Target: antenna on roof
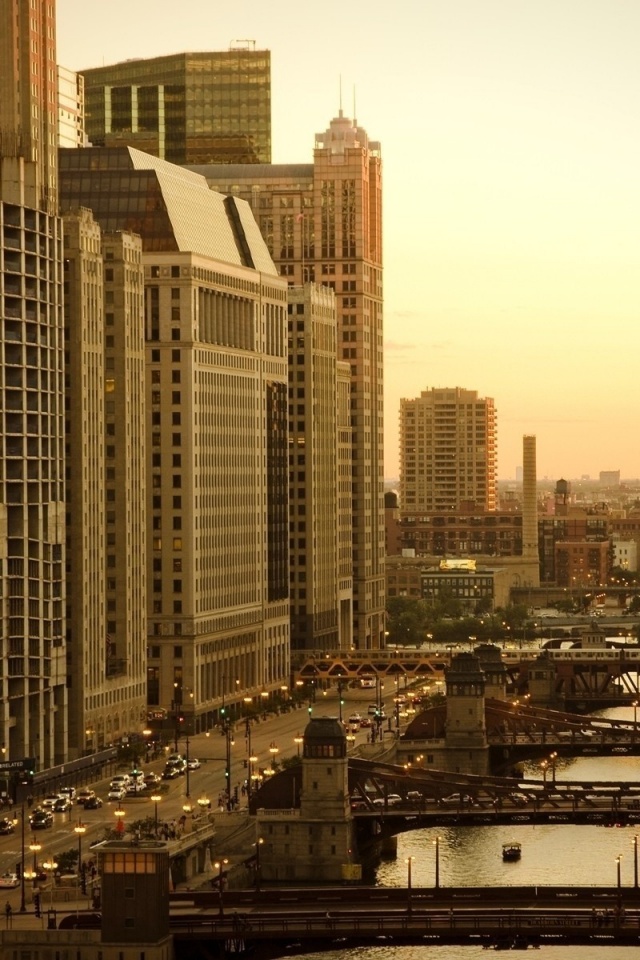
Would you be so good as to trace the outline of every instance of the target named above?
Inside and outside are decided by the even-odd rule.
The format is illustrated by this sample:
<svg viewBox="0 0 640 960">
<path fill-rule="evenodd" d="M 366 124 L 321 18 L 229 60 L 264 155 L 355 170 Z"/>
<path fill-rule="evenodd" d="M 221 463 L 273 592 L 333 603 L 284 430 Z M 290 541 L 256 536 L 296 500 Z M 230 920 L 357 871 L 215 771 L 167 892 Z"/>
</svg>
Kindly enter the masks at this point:
<svg viewBox="0 0 640 960">
<path fill-rule="evenodd" d="M 342 103 L 342 77 L 340 73 L 339 78 L 339 115 L 341 118 L 343 114 Z"/>
<path fill-rule="evenodd" d="M 356 115 L 356 87 L 354 83 L 353 92 L 353 126 L 355 127 L 357 126 Z"/>
</svg>

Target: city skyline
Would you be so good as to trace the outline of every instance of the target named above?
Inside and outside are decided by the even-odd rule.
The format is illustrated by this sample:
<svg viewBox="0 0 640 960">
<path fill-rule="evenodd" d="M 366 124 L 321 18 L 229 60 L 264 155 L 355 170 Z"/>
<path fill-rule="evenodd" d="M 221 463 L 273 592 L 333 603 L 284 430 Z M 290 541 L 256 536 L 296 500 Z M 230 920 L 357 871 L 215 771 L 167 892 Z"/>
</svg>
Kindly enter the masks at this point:
<svg viewBox="0 0 640 960">
<path fill-rule="evenodd" d="M 386 476 L 398 476 L 398 401 L 433 386 L 464 387 L 495 398 L 498 421 L 498 476 L 512 479 L 520 462 L 522 434 L 537 434 L 540 477 L 595 475 L 602 469 L 620 469 L 623 477 L 640 476 L 640 460 L 626 439 L 633 427 L 635 320 L 640 304 L 633 273 L 638 242 L 640 194 L 635 162 L 640 149 L 633 122 L 639 67 L 633 43 L 640 27 L 640 6 L 585 0 L 531 5 L 503 0 L 404 3 L 402 18 L 374 18 L 359 0 L 346 7 L 329 0 L 322 18 L 302 22 L 291 0 L 278 0 L 267 9 L 247 3 L 214 11 L 200 0 L 186 0 L 177 18 L 169 1 L 88 7 L 77 0 L 60 0 L 58 7 L 58 62 L 79 68 L 185 50 L 224 49 L 236 38 L 249 38 L 272 53 L 274 163 L 307 161 L 315 135 L 338 110 L 341 92 L 344 111 L 352 115 L 355 84 L 357 117 L 384 145 Z"/>
</svg>

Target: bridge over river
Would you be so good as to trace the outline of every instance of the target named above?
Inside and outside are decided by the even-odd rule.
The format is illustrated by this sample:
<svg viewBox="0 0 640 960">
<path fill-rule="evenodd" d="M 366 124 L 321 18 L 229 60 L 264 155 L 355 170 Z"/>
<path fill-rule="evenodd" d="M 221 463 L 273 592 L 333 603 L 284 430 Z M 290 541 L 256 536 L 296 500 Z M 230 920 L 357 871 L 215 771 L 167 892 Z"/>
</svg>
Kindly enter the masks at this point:
<svg viewBox="0 0 640 960">
<path fill-rule="evenodd" d="M 209 894 L 172 898 L 170 926 L 177 960 L 192 960 L 246 953 L 259 958 L 279 957 L 289 953 L 373 945 L 475 944 L 500 949 L 535 947 L 551 944 L 640 944 L 640 898 L 638 888 L 531 887 L 487 888 L 413 888 L 409 885 L 405 889 L 359 888 L 272 889 L 259 894 L 228 894 L 222 902 Z"/>
</svg>

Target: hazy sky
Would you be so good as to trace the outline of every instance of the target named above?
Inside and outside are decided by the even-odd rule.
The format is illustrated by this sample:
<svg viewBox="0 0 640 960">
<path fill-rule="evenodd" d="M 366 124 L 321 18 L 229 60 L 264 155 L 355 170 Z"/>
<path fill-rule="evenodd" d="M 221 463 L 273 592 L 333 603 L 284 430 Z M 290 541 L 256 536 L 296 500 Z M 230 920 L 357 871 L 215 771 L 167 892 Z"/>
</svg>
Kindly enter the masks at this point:
<svg viewBox="0 0 640 960">
<path fill-rule="evenodd" d="M 341 78 L 344 113 L 351 115 L 355 85 L 358 122 L 382 145 L 384 185 L 386 476 L 398 475 L 397 433 L 399 400 L 433 386 L 461 386 L 495 398 L 498 414 L 499 476 L 514 477 L 523 433 L 536 433 L 539 477 L 595 475 L 602 469 L 620 469 L 624 477 L 640 477 L 638 430 L 640 315 L 640 56 L 640 0 L 338 0 L 306 4 L 296 0 L 213 2 L 209 0 L 58 0 L 58 61 L 73 69 L 174 52 L 225 49 L 235 40 L 250 39 L 272 52 L 273 162 L 311 162 L 315 132 L 324 130 L 338 109 Z"/>
</svg>

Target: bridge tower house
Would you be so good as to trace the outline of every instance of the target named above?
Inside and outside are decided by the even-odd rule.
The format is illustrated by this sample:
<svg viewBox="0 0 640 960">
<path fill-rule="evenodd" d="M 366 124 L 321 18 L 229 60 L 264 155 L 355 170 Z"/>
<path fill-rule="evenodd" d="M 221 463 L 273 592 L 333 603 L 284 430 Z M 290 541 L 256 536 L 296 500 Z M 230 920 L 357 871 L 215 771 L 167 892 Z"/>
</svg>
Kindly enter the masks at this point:
<svg viewBox="0 0 640 960">
<path fill-rule="evenodd" d="M 557 707 L 559 699 L 555 692 L 556 670 L 555 664 L 547 652 L 543 651 L 528 667 L 528 679 L 527 684 L 530 697 L 530 704 Z"/>
<path fill-rule="evenodd" d="M 470 653 L 462 653 L 452 658 L 449 668 L 445 671 L 446 693 L 445 750 L 444 755 L 445 769 L 453 773 L 485 775 L 489 772 L 489 751 L 486 730 L 485 707 L 485 676 L 477 656 Z"/>
<path fill-rule="evenodd" d="M 474 655 L 478 657 L 481 669 L 485 676 L 484 695 L 486 699 L 492 698 L 503 701 L 507 701 L 507 691 L 508 673 L 502 658 L 502 654 L 500 648 L 494 644 L 482 644 L 474 648 Z"/>
<path fill-rule="evenodd" d="M 360 878 L 360 867 L 356 855 L 354 822 L 350 806 L 346 730 L 335 717 L 318 717 L 310 720 L 304 731 L 302 758 L 302 784 L 299 810 L 277 811 L 277 816 L 270 816 L 269 810 L 259 810 L 257 815 L 260 847 L 261 877 L 266 881 L 278 881 L 331 883 Z"/>
</svg>

